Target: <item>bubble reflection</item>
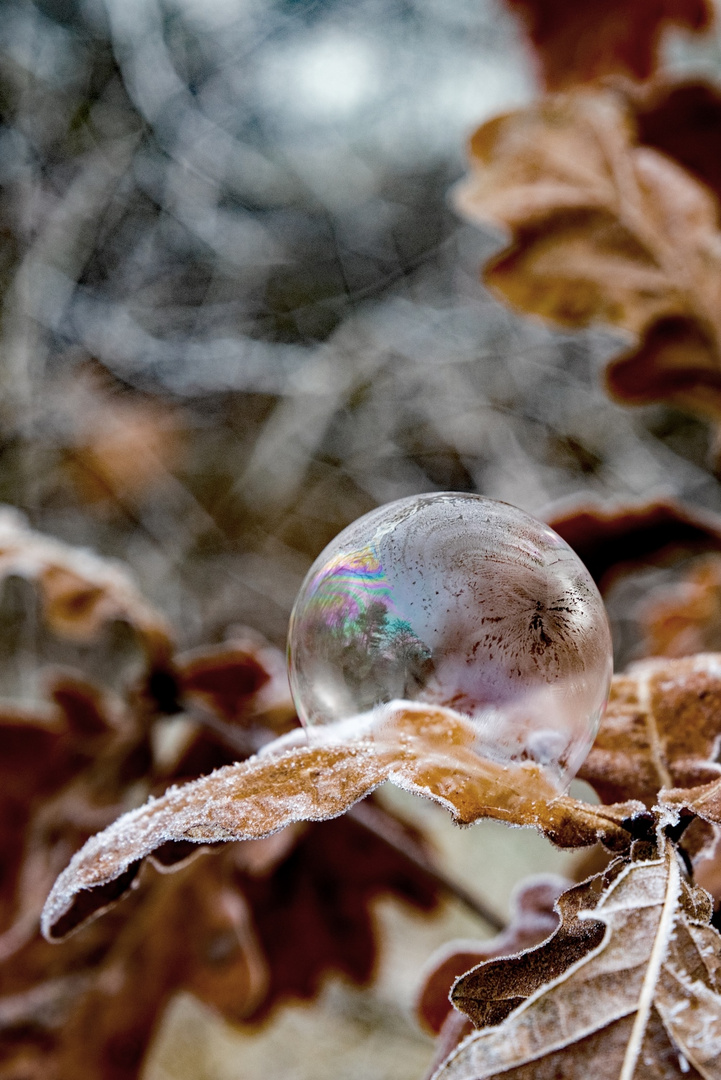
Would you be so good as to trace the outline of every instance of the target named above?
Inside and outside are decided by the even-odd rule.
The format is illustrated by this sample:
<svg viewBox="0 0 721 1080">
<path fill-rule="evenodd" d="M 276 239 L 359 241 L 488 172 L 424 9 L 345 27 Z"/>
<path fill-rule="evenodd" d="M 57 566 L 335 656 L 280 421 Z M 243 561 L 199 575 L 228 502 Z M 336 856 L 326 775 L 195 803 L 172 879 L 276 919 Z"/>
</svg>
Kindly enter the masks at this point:
<svg viewBox="0 0 721 1080">
<path fill-rule="evenodd" d="M 448 707 L 473 721 L 479 753 L 503 762 L 536 761 L 563 785 L 574 774 L 591 745 L 606 699 L 612 670 L 610 633 L 603 604 L 592 579 L 574 552 L 549 527 L 512 506 L 477 496 L 446 493 L 412 497 L 382 507 L 352 524 L 329 545 L 311 568 L 294 607 L 289 636 L 289 663 L 291 687 L 301 719 L 305 725 L 328 724 L 358 716 L 395 700 Z"/>
</svg>

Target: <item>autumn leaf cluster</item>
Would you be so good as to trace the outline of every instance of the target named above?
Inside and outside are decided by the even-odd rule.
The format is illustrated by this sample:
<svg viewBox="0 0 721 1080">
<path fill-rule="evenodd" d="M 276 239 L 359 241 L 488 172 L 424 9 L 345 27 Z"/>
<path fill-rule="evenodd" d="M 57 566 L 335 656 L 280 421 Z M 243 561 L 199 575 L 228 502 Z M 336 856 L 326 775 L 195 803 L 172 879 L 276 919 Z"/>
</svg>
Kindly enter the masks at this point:
<svg viewBox="0 0 721 1080">
<path fill-rule="evenodd" d="M 284 1000 L 314 998 L 329 970 L 364 984 L 373 975 L 377 945 L 370 903 L 380 893 L 391 893 L 425 911 L 437 905 L 439 887 L 424 867 L 429 855 L 421 836 L 378 806 L 367 806 L 364 821 L 342 818 L 318 830 L 301 823 L 256 843 L 226 845 L 214 858 L 196 859 L 200 834 L 154 852 L 154 868 L 137 876 L 137 863 L 102 891 L 105 905 L 136 884 L 128 901 L 57 948 L 40 937 L 37 919 L 53 880 L 84 840 L 132 806 L 172 785 L 246 757 L 296 723 L 282 657 L 251 634 L 188 653 L 178 653 L 165 620 L 146 603 L 123 568 L 31 532 L 19 516 L 6 512 L 0 524 L 0 572 L 34 582 L 49 631 L 62 638 L 93 644 L 119 619 L 133 631 L 137 650 L 122 687 L 112 693 L 73 671 L 48 670 L 46 702 L 33 710 L 6 705 L 0 713 L 0 1031 L 0 1077 L 65 1078 L 78 1075 L 119 1080 L 136 1076 L 166 1004 L 179 989 L 189 991 L 233 1022 L 258 1022 Z"/>
</svg>

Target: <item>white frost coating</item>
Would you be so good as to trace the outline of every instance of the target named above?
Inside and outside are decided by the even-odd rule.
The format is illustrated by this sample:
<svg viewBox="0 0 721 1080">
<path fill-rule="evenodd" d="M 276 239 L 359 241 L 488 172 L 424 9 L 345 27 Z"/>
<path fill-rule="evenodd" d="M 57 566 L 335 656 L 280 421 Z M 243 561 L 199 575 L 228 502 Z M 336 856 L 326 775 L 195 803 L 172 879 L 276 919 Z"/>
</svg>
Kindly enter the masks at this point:
<svg viewBox="0 0 721 1080">
<path fill-rule="evenodd" d="M 687 960 L 687 945 L 676 954 L 673 947 L 673 925 L 687 918 L 679 904 L 679 870 L 675 854 L 668 848 L 663 859 L 628 865 L 593 909 L 580 915 L 607 923 L 607 931 L 598 947 L 571 966 L 556 979 L 534 993 L 500 1025 L 470 1034 L 435 1072 L 432 1080 L 486 1080 L 516 1068 L 541 1061 L 546 1055 L 565 1049 L 569 1063 L 574 1061 L 574 1046 L 587 1036 L 610 1029 L 613 1024 L 633 1015 L 635 1020 L 621 1076 L 628 1080 L 642 1048 L 651 1003 L 663 1020 L 671 1041 L 706 1080 L 717 1080 L 721 1073 L 721 999 L 707 985 L 692 979 L 676 965 Z M 687 929 L 702 925 L 687 922 Z"/>
<path fill-rule="evenodd" d="M 633 1080 L 651 1012 L 663 963 L 666 957 L 676 917 L 681 879 L 677 855 L 671 844 L 667 841 L 666 854 L 668 871 L 665 892 L 660 918 L 645 972 L 637 1009 L 619 1080 Z"/>
<path fill-rule="evenodd" d="M 586 821 L 584 805 L 561 797 L 557 788 L 545 778 L 538 764 L 503 765 L 481 757 L 475 749 L 473 723 L 452 710 L 392 701 L 352 724 L 331 725 L 312 734 L 311 744 L 288 747 L 287 740 L 279 740 L 262 754 L 180 787 L 172 787 L 166 794 L 127 814 L 85 845 L 58 879 L 42 914 L 44 935 L 61 937 L 120 897 L 132 882 L 123 875 L 156 849 L 173 842 L 209 843 L 265 837 L 296 821 L 317 821 L 337 817 L 385 781 L 436 801 L 464 825 L 483 817 L 497 817 L 513 825 L 538 826 L 555 839 L 567 819 L 574 842 L 582 821 L 588 843 L 604 824 Z M 168 854 L 183 857 L 184 851 L 171 849 L 158 858 L 168 866 Z M 563 807 L 554 814 L 550 808 L 558 800 Z M 102 888 L 120 878 L 115 890 Z M 574 805 L 582 814 L 574 821 Z"/>
<path fill-rule="evenodd" d="M 265 837 L 296 821 L 327 819 L 341 814 L 391 776 L 391 765 L 383 763 L 379 748 L 387 759 L 394 740 L 391 725 L 396 706 L 394 702 L 362 717 L 314 732 L 311 746 L 305 731 L 296 731 L 269 744 L 259 755 L 182 786 L 172 785 L 161 798 L 150 797 L 144 806 L 128 812 L 102 832 L 89 839 L 58 878 L 46 902 L 41 921 L 42 932 L 51 939 L 54 927 L 71 908 L 77 893 L 104 886 L 121 876 L 129 867 L 168 842 L 183 841 L 201 844 Z M 399 785 L 422 793 L 400 772 L 393 776 Z M 453 803 L 429 792 L 421 792 L 453 811 Z M 389 742 L 374 742 L 373 736 L 389 735 Z M 334 755 L 332 768 L 328 763 L 328 753 Z M 421 717 L 425 711 L 418 705 L 415 709 Z"/>
<path fill-rule="evenodd" d="M 120 817 L 115 823 L 86 842 L 57 880 L 47 900 L 41 919 L 42 932 L 50 939 L 54 928 L 72 906 L 76 896 L 86 890 L 102 887 L 121 876 L 132 865 L 167 842 L 186 841 L 200 844 L 265 837 L 296 821 L 328 819 L 339 815 L 386 779 L 386 772 L 371 749 L 350 745 L 325 778 L 322 771 L 327 768 L 327 747 L 293 749 L 279 757 L 255 758 L 222 769 L 182 787 L 171 787 L 164 795 Z"/>
</svg>

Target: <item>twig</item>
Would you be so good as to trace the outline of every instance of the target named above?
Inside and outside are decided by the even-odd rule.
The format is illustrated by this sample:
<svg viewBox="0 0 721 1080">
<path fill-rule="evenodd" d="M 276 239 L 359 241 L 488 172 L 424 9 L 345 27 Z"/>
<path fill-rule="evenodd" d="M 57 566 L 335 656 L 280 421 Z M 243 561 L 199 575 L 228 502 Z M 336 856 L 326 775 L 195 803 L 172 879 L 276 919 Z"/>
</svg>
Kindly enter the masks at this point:
<svg viewBox="0 0 721 1080">
<path fill-rule="evenodd" d="M 499 932 L 505 929 L 506 924 L 488 905 L 483 899 L 472 893 L 432 863 L 422 848 L 386 814 L 366 800 L 355 805 L 347 813 L 352 819 L 386 843 L 409 861 L 452 898 L 456 899 L 495 930 Z"/>
</svg>

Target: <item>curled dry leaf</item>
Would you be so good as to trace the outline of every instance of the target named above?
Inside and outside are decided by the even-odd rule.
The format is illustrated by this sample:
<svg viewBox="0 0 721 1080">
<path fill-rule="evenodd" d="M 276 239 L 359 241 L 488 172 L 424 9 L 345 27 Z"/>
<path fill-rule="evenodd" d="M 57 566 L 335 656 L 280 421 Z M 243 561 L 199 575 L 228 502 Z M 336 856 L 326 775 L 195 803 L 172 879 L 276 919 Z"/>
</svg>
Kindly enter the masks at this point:
<svg viewBox="0 0 721 1080">
<path fill-rule="evenodd" d="M 506 0 L 509 7 L 521 15 L 538 56 L 546 86 L 554 91 L 612 74 L 619 73 L 642 79 L 648 78 L 656 68 L 662 33 L 670 24 L 679 25 L 694 31 L 703 31 L 711 26 L 714 12 L 710 0 L 635 0 L 631 5 L 625 0 L 596 0 L 588 4 L 579 4 L 569 0 Z"/>
<path fill-rule="evenodd" d="M 676 660 L 651 659 L 632 665 L 626 674 L 614 676 L 609 703 L 593 747 L 578 775 L 593 785 L 603 799 L 634 798 L 652 802 L 661 788 L 691 787 L 711 781 L 721 775 L 721 765 L 716 761 L 721 733 L 721 654 L 706 654 Z"/>
<path fill-rule="evenodd" d="M 712 908 L 708 894 L 684 882 L 673 846 L 666 843 L 662 857 L 638 862 L 617 860 L 606 873 L 568 891 L 558 901 L 561 923 L 555 934 L 539 946 L 514 957 L 486 962 L 455 983 L 453 1001 L 470 1016 L 479 1030 L 466 1039 L 435 1073 L 436 1080 L 533 1080 L 592 1076 L 601 1080 L 672 1080 L 691 1077 L 714 1080 L 721 1072 L 721 937 L 709 924 Z"/>
<path fill-rule="evenodd" d="M 671 500 L 656 500 L 645 503 L 604 505 L 586 501 L 549 510 L 546 520 L 578 554 L 603 593 L 613 583 L 618 575 L 639 565 L 662 564 L 674 558 L 696 553 L 721 550 L 721 518 L 714 514 L 680 504 Z"/>
<path fill-rule="evenodd" d="M 664 155 L 637 143 L 631 114 L 620 94 L 601 90 L 552 95 L 529 107 L 491 120 L 477 131 L 470 142 L 472 173 L 457 191 L 458 206 L 470 219 L 509 228 L 513 241 L 486 266 L 484 280 L 517 307 L 574 328 L 600 320 L 628 331 L 639 341 L 608 367 L 608 387 L 621 401 L 639 403 L 666 399 L 715 418 L 721 415 L 721 238 L 716 201 L 706 187 Z"/>
<path fill-rule="evenodd" d="M 266 840 L 224 846 L 219 853 L 192 861 L 169 875 L 148 870 L 126 905 L 91 923 L 59 947 L 35 936 L 0 969 L 0 1075 L 36 1080 L 82 1076 L 99 1080 L 135 1080 L 169 997 L 182 989 L 193 994 L 233 1023 L 256 1023 L 287 998 L 313 998 L 330 971 L 339 971 L 359 984 L 370 980 L 375 968 L 378 943 L 371 901 L 388 892 L 422 910 L 431 910 L 438 900 L 435 886 L 398 857 L 395 851 L 347 817 L 315 827 L 290 829 Z M 23 1072 L 17 1061 L 22 1058 L 35 1062 Z M 418 837 L 410 829 L 406 839 L 418 843 Z M 192 933 L 188 934 L 188 918 L 192 911 Z"/>
<path fill-rule="evenodd" d="M 121 619 L 132 626 L 138 635 L 152 663 L 162 666 L 170 654 L 172 647 L 169 630 L 161 616 L 148 605 L 125 569 L 88 551 L 71 547 L 30 530 L 21 515 L 10 508 L 0 508 L 0 578 L 19 576 L 38 583 L 44 616 L 49 627 L 58 635 L 80 641 L 91 641 L 106 623 Z"/>
<path fill-rule="evenodd" d="M 512 899 L 513 914 L 509 926 L 495 938 L 482 942 L 452 942 L 429 960 L 428 974 L 417 1004 L 417 1014 L 422 1025 L 437 1036 L 435 1056 L 426 1078 L 430 1079 L 437 1068 L 473 1029 L 470 1019 L 463 1013 L 454 1008 L 450 999 L 450 990 L 455 981 L 469 969 L 486 960 L 502 956 L 510 956 L 541 942 L 555 929 L 559 920 L 553 905 L 569 883 L 564 879 L 551 875 L 540 875 L 521 883 Z"/>
<path fill-rule="evenodd" d="M 120 818 L 112 827 L 89 841 L 58 880 L 46 904 L 42 926 L 47 937 L 61 937 L 119 897 L 132 885 L 142 859 L 154 852 L 172 858 L 173 845 L 202 844 L 267 836 L 292 822 L 328 819 L 339 815 L 386 780 L 445 805 L 461 824 L 489 816 L 512 824 L 535 826 L 560 846 L 575 847 L 603 841 L 612 848 L 627 849 L 632 835 L 624 825 L 645 813 L 641 803 L 597 807 L 559 795 L 539 766 L 528 763 L 510 768 L 480 757 L 474 750 L 475 732 L 471 724 L 448 710 L 406 706 L 388 710 L 362 733 L 321 729 L 316 743 L 287 749 L 283 739 L 269 748 L 272 752 L 223 769 L 183 787 L 170 789 L 165 795 Z"/>
<path fill-rule="evenodd" d="M 484 941 L 453 941 L 444 946 L 429 960 L 427 973 L 416 1006 L 419 1020 L 427 1030 L 436 1035 L 440 1032 L 448 1016 L 453 1010 L 449 995 L 453 983 L 471 968 L 489 959 L 516 954 L 537 944 L 549 936 L 558 925 L 559 917 L 554 909 L 557 900 L 570 883 L 565 879 L 550 875 L 539 875 L 521 883 L 512 900 L 512 916 L 508 927 L 494 938 Z"/>
<path fill-rule="evenodd" d="M 712 190 L 718 198 L 721 193 L 721 92 L 718 87 L 704 81 L 687 81 L 679 82 L 662 80 L 645 87 L 633 87 L 628 93 L 638 132 L 639 141 L 664 153 L 675 160 Z"/>
</svg>

